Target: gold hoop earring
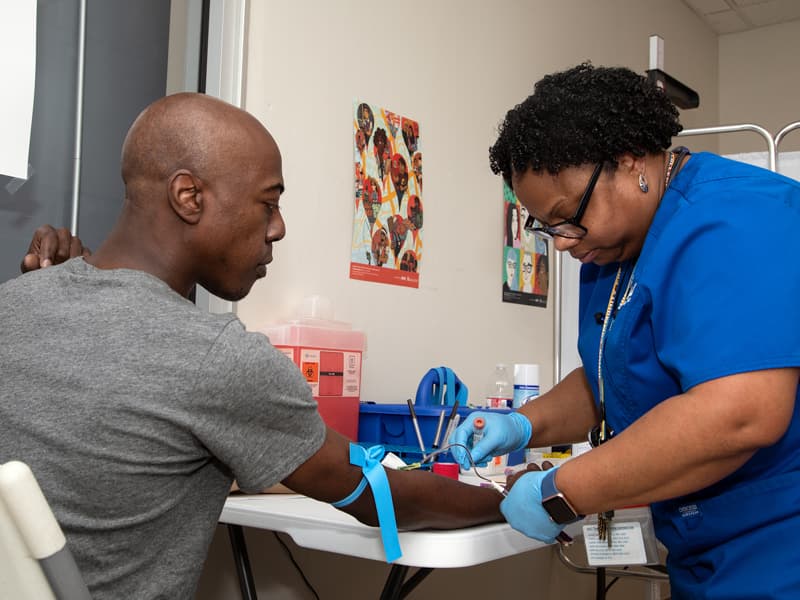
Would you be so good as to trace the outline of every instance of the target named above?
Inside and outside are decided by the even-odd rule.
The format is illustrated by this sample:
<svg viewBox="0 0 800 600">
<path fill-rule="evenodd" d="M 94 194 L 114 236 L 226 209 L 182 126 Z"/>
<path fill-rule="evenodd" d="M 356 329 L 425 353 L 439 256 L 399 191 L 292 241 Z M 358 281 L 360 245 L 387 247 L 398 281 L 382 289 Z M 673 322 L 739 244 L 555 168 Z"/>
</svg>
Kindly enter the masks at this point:
<svg viewBox="0 0 800 600">
<path fill-rule="evenodd" d="M 649 186 L 645 178 L 644 173 L 640 173 L 638 179 L 638 183 L 640 188 L 643 193 L 647 193 L 649 190 Z"/>
</svg>

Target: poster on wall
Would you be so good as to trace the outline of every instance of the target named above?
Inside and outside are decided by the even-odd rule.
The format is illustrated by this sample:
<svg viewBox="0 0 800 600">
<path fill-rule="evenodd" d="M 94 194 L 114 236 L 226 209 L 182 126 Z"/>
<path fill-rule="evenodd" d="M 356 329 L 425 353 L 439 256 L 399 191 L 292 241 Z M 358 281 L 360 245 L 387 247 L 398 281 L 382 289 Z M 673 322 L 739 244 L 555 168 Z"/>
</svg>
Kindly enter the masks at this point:
<svg viewBox="0 0 800 600">
<path fill-rule="evenodd" d="M 505 302 L 542 307 L 546 307 L 549 284 L 549 241 L 523 229 L 528 217 L 528 211 L 518 200 L 509 186 L 503 182 L 503 209 L 504 213 L 502 299 Z"/>
<path fill-rule="evenodd" d="M 422 254 L 423 202 L 422 197 L 422 161 L 418 122 L 369 103 L 356 101 L 353 107 L 354 189 L 353 231 L 350 268 L 350 278 L 360 280 L 418 288 Z"/>
</svg>

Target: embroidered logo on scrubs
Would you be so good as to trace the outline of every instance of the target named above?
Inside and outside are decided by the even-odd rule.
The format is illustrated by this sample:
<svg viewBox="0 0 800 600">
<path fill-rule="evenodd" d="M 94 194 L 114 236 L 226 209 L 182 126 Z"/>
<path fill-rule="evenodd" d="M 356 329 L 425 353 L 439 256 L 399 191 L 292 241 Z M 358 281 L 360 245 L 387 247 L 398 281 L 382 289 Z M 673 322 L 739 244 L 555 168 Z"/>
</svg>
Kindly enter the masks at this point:
<svg viewBox="0 0 800 600">
<path fill-rule="evenodd" d="M 678 511 L 681 517 L 686 518 L 700 515 L 700 510 L 696 504 L 691 504 L 689 505 L 684 505 L 679 507 Z"/>
</svg>

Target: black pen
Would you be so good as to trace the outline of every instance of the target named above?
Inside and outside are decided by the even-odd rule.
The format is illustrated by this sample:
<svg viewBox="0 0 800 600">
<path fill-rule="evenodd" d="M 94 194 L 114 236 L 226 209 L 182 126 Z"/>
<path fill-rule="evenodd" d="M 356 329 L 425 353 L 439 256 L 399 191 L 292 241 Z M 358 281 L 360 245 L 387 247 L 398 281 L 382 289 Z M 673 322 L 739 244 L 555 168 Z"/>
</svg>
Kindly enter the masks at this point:
<svg viewBox="0 0 800 600">
<path fill-rule="evenodd" d="M 412 421 L 416 434 L 418 441 L 422 454 L 423 462 L 426 456 L 426 450 L 421 434 L 417 417 L 414 409 L 412 400 L 409 398 L 407 401 L 409 408 Z"/>
</svg>

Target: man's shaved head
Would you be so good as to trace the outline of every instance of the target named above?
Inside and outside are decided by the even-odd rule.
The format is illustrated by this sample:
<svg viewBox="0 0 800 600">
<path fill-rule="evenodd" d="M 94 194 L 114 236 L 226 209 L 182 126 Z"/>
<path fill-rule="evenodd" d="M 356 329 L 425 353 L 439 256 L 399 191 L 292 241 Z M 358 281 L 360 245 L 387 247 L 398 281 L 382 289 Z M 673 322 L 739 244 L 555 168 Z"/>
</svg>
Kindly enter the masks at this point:
<svg viewBox="0 0 800 600">
<path fill-rule="evenodd" d="M 286 229 L 278 206 L 284 188 L 280 150 L 271 135 L 257 119 L 245 111 L 217 99 L 201 94 L 181 93 L 159 99 L 146 108 L 133 123 L 123 144 L 121 165 L 126 197 L 118 222 L 107 240 L 89 260 L 100 268 L 131 268 L 146 271 L 167 282 L 177 292 L 186 296 L 196 283 L 222 298 L 237 300 L 246 295 L 255 281 L 265 276 L 267 265 L 272 261 L 272 244 L 283 238 Z"/>
<path fill-rule="evenodd" d="M 136 200 L 148 184 L 165 182 L 171 174 L 180 169 L 185 169 L 205 180 L 215 180 L 237 148 L 243 148 L 245 140 L 251 137 L 254 129 L 257 133 L 269 135 L 260 123 L 248 113 L 222 101 L 203 94 L 181 93 L 165 97 L 148 106 L 137 118 L 129 130 L 122 148 L 121 172 L 126 188 L 126 196 L 131 200 Z"/>
</svg>

